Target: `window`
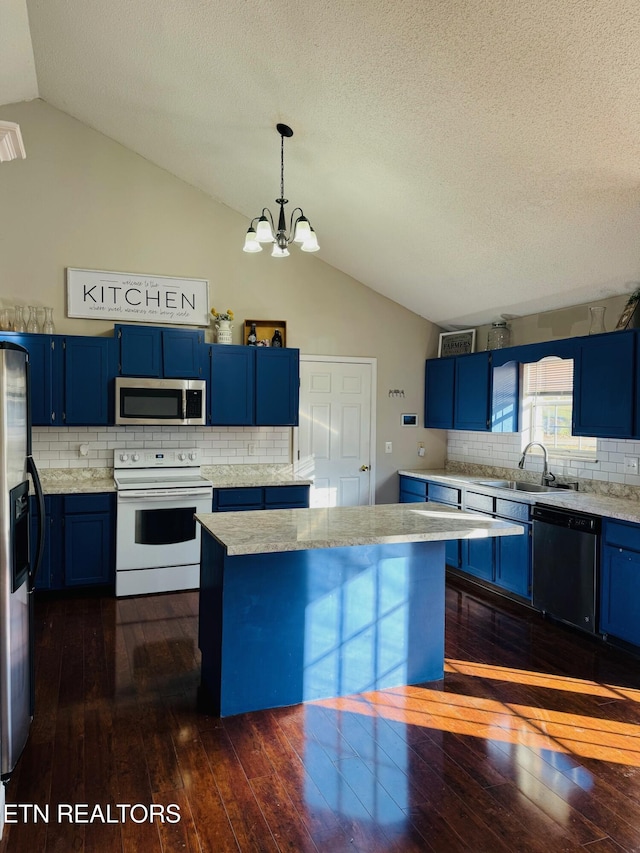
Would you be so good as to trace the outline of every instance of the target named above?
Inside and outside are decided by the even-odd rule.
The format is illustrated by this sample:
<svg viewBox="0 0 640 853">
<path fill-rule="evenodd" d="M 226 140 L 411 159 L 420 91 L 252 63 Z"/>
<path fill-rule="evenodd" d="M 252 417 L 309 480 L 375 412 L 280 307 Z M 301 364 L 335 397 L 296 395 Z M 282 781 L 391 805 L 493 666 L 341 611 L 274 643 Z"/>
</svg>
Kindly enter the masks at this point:
<svg viewBox="0 0 640 853">
<path fill-rule="evenodd" d="M 596 459 L 596 439 L 591 437 L 575 436 L 571 434 L 572 410 L 573 360 L 550 357 L 534 363 L 524 365 L 523 382 L 523 418 L 524 436 L 527 440 L 542 442 L 554 456 Z"/>
</svg>

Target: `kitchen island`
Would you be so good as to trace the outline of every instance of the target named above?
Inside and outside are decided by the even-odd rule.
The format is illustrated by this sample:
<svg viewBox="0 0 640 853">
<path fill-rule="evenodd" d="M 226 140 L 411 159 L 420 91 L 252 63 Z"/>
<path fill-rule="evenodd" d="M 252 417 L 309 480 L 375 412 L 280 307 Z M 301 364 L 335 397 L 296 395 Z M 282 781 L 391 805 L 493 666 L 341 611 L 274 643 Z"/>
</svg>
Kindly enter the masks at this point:
<svg viewBox="0 0 640 853">
<path fill-rule="evenodd" d="M 202 527 L 199 632 L 202 666 L 199 700 L 202 710 L 221 716 L 443 678 L 444 660 L 444 601 L 445 571 L 444 542 L 449 539 L 518 535 L 524 531 L 520 525 L 427 503 L 201 514 L 196 517 Z"/>
</svg>

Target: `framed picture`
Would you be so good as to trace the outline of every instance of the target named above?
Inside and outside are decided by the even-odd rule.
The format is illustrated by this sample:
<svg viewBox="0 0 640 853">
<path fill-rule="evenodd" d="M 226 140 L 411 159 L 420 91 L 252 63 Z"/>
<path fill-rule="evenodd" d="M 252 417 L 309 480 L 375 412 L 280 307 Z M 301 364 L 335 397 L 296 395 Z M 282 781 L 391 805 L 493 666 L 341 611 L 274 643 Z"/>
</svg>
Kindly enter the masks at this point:
<svg viewBox="0 0 640 853">
<path fill-rule="evenodd" d="M 469 329 L 459 331 L 441 333 L 439 337 L 438 357 L 442 357 L 465 354 L 474 352 L 475 348 L 476 329 Z"/>
<path fill-rule="evenodd" d="M 622 330 L 627 329 L 631 324 L 631 327 L 636 327 L 636 323 L 632 322 L 635 312 L 640 306 L 640 300 L 637 292 L 634 292 L 629 298 L 614 330 Z"/>
</svg>

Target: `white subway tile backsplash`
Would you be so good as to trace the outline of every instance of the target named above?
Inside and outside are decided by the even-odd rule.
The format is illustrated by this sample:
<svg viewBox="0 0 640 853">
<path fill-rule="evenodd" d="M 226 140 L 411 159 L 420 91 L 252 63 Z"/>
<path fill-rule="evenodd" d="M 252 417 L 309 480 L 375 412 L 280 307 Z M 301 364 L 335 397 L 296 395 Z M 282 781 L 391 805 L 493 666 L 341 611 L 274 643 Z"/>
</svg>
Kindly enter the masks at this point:
<svg viewBox="0 0 640 853">
<path fill-rule="evenodd" d="M 640 442 L 608 439 L 597 439 L 597 461 L 590 461 L 583 459 L 557 459 L 550 454 L 550 468 L 555 473 L 587 480 L 606 481 L 631 485 L 640 485 L 640 477 L 624 473 L 624 456 L 640 456 Z M 499 434 L 454 431 L 448 432 L 447 452 L 448 461 L 453 461 L 508 468 L 516 468 L 522 452 L 522 438 L 520 434 Z M 527 457 L 525 467 L 527 471 L 542 472 L 542 459 L 535 454 Z"/>
<path fill-rule="evenodd" d="M 112 468 L 114 450 L 126 447 L 175 449 L 196 447 L 200 450 L 201 465 L 218 464 L 290 463 L 291 429 L 284 427 L 236 428 L 222 427 L 185 427 L 178 430 L 174 427 L 114 427 L 97 429 L 90 427 L 34 427 L 32 435 L 33 456 L 39 468 Z M 79 454 L 80 444 L 89 444 L 89 454 L 85 458 Z M 248 443 L 255 444 L 256 455 L 248 455 Z"/>
</svg>

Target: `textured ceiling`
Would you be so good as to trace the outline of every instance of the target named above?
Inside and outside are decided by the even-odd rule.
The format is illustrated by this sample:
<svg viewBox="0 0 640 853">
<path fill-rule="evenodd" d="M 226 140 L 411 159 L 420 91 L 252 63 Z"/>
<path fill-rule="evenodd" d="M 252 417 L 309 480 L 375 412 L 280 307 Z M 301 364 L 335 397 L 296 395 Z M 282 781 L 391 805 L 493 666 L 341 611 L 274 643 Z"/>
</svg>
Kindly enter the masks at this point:
<svg viewBox="0 0 640 853">
<path fill-rule="evenodd" d="M 321 259 L 440 325 L 476 325 L 502 313 L 522 315 L 630 292 L 640 277 L 640 4 L 635 0 L 382 0 L 225 0 L 27 0 L 29 31 L 25 30 L 24 0 L 5 0 L 16 38 L 0 39 L 19 51 L 24 72 L 8 83 L 0 63 L 0 100 L 9 103 L 36 95 L 116 140 L 250 218 L 279 196 L 279 120 L 292 125 L 296 135 L 285 143 L 286 196 L 307 213 L 319 237 Z M 275 263 L 265 252 L 241 260 L 255 265 Z M 31 85 L 34 55 L 38 91 Z"/>
</svg>

